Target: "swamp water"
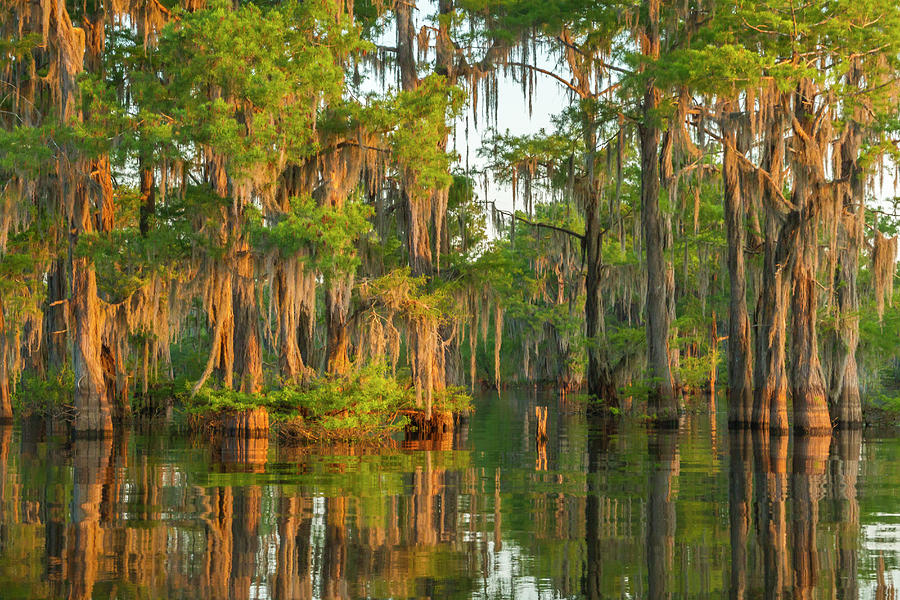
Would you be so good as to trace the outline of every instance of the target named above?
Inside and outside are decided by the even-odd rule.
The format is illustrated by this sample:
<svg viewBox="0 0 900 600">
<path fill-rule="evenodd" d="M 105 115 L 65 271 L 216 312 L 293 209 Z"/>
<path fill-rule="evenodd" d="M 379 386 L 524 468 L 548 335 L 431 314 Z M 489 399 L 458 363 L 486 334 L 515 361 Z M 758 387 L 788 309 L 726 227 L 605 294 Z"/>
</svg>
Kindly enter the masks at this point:
<svg viewBox="0 0 900 600">
<path fill-rule="evenodd" d="M 262 440 L 216 444 L 134 429 L 113 440 L 66 440 L 29 424 L 0 429 L 0 598 L 101 598 L 105 599 L 234 598 L 549 598 L 563 597 L 710 598 L 734 597 L 889 598 L 900 579 L 900 441 L 856 432 L 835 433 L 831 438 L 799 438 L 728 432 L 720 415 L 687 415 L 679 432 L 653 433 L 633 423 L 611 431 L 592 426 L 577 405 L 551 397 L 513 392 L 479 398 L 473 415 L 451 435 L 424 441 L 398 442 L 395 449 L 371 453 L 340 448 L 326 454 L 283 449 Z M 540 437 L 542 408 L 546 407 L 546 440 Z"/>
</svg>

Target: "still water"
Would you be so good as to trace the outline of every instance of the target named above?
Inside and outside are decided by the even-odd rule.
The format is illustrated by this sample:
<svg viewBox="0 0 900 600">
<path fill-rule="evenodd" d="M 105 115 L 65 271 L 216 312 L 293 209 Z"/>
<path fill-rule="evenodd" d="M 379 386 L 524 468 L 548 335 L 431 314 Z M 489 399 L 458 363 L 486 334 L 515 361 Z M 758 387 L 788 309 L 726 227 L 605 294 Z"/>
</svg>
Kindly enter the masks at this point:
<svg viewBox="0 0 900 600">
<path fill-rule="evenodd" d="M 720 415 L 689 414 L 678 432 L 653 433 L 634 423 L 611 430 L 591 424 L 576 404 L 541 395 L 506 393 L 478 398 L 476 412 L 454 433 L 435 440 L 398 442 L 395 448 L 376 452 L 341 447 L 311 454 L 264 441 L 215 443 L 167 435 L 162 429 L 129 431 L 114 440 L 68 440 L 39 424 L 0 429 L 0 598 L 144 599 L 197 598 L 556 598 L 560 597 L 657 598 L 890 597 L 900 578 L 900 440 L 849 431 L 819 438 L 792 438 L 745 433 L 729 435 Z M 546 440 L 536 435 L 546 406 Z"/>
</svg>

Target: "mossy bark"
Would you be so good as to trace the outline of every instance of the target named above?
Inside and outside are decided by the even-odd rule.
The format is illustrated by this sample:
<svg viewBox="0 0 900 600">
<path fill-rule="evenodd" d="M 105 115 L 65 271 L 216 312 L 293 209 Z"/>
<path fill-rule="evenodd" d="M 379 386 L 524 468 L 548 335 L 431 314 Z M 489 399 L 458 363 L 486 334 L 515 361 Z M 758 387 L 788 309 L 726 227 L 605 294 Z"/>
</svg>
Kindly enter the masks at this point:
<svg viewBox="0 0 900 600">
<path fill-rule="evenodd" d="M 860 121 L 863 117 L 862 111 L 858 110 L 849 123 L 840 145 L 840 154 L 838 179 L 847 180 L 841 185 L 836 209 L 838 222 L 836 246 L 837 254 L 834 271 L 835 329 L 826 341 L 830 346 L 828 393 L 829 407 L 837 425 L 841 427 L 861 427 L 862 415 L 856 352 L 859 341 L 859 301 L 857 283 L 860 253 L 863 240 L 863 226 L 865 191 L 864 175 L 858 163 L 859 154 L 862 143 L 862 133 Z M 860 84 L 858 68 L 854 65 L 847 77 L 848 85 L 856 87 Z"/>
<path fill-rule="evenodd" d="M 821 172 L 823 156 L 813 137 L 816 117 L 813 110 L 814 90 L 809 82 L 800 85 L 794 95 L 794 158 L 792 162 L 793 180 L 792 202 L 796 208 L 789 221 L 792 234 L 779 240 L 790 247 L 792 284 L 791 307 L 791 388 L 794 418 L 793 427 L 799 431 L 810 433 L 823 433 L 832 431 L 826 400 L 826 390 L 820 362 L 817 331 L 818 291 L 817 273 L 818 243 L 818 214 L 821 210 L 823 173 Z"/>
<path fill-rule="evenodd" d="M 775 196 L 776 190 L 781 188 L 785 146 L 783 134 L 783 115 L 777 108 L 765 132 L 765 143 L 762 167 L 772 180 L 772 186 L 764 186 L 761 194 L 765 210 L 764 240 L 761 288 L 756 304 L 755 321 L 756 338 L 754 380 L 754 402 L 752 418 L 753 427 L 783 432 L 788 430 L 787 397 L 787 377 L 785 365 L 786 322 L 790 276 L 784 253 L 779 256 L 780 240 L 783 229 L 782 215 L 776 208 L 779 201 Z"/>
<path fill-rule="evenodd" d="M 648 367 L 651 384 L 649 410 L 657 423 L 665 425 L 676 424 L 678 416 L 669 359 L 668 344 L 669 322 L 667 300 L 667 272 L 664 242 L 663 220 L 660 211 L 659 198 L 660 192 L 659 155 L 660 131 L 656 123 L 661 94 L 652 80 L 648 84 L 644 95 L 642 121 L 639 127 L 641 166 L 641 212 L 642 236 L 646 252 L 647 296 L 645 316 L 645 325 L 648 353 Z M 644 30 L 643 54 L 651 59 L 659 58 L 660 48 L 659 19 L 659 0 L 644 0 L 649 20 Z"/>
<path fill-rule="evenodd" d="M 746 243 L 746 208 L 741 189 L 741 175 L 737 157 L 740 134 L 738 118 L 729 114 L 725 117 L 723 125 L 723 172 L 725 219 L 727 235 L 727 262 L 730 284 L 727 367 L 728 371 L 729 397 L 728 423 L 732 427 L 748 427 L 752 420 L 753 405 L 751 332 L 746 300 L 746 279 L 744 250 Z"/>
</svg>

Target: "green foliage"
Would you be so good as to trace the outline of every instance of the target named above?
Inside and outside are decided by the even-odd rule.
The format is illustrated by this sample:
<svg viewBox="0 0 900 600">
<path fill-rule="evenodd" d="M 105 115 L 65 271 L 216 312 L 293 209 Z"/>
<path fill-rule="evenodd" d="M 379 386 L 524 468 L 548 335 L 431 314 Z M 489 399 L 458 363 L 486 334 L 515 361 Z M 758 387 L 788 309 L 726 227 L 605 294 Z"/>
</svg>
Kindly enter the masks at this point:
<svg viewBox="0 0 900 600">
<path fill-rule="evenodd" d="M 408 185 L 414 186 L 419 195 L 432 188 L 446 188 L 453 182 L 449 170 L 452 157 L 442 150 L 439 144 L 451 130 L 449 124 L 462 110 L 465 96 L 461 88 L 448 85 L 444 77 L 433 74 L 421 80 L 416 88 L 388 95 L 382 99 L 374 99 L 359 112 L 359 120 L 371 130 L 381 132 L 386 136 L 394 160 L 410 174 Z"/>
<path fill-rule="evenodd" d="M 170 149 L 205 143 L 228 158 L 233 173 L 251 176 L 256 169 L 271 165 L 273 159 L 300 161 L 311 154 L 319 140 L 314 125 L 323 101 L 340 98 L 343 78 L 341 59 L 368 46 L 360 40 L 358 29 L 339 17 L 327 1 L 315 0 L 307 2 L 289 1 L 267 9 L 248 2 L 235 10 L 224 2 L 212 2 L 208 10 L 183 13 L 162 31 L 152 61 L 152 68 L 165 74 L 163 79 L 145 74 L 135 83 L 136 101 L 153 116 L 147 122 L 150 138 L 161 139 L 171 131 Z"/>
<path fill-rule="evenodd" d="M 321 376 L 301 386 L 275 389 L 256 395 L 226 389 L 218 390 L 205 387 L 191 398 L 187 389 L 180 396 L 185 408 L 190 414 L 210 416 L 222 413 L 244 411 L 262 407 L 267 409 L 272 420 L 283 428 L 302 428 L 306 437 L 317 439 L 330 438 L 360 438 L 375 435 L 385 435 L 400 429 L 408 423 L 407 415 L 415 410 L 415 396 L 410 385 L 397 380 L 385 366 L 373 363 L 347 376 Z M 449 388 L 435 395 L 434 410 L 449 412 L 467 412 L 470 408 L 470 397 L 459 388 Z"/>
<path fill-rule="evenodd" d="M 38 374 L 26 372 L 17 383 L 12 399 L 14 414 L 24 416 L 37 416 L 55 418 L 64 418 L 72 414 L 74 410 L 73 404 L 74 374 L 71 369 L 66 369 L 56 373 Z"/>
<path fill-rule="evenodd" d="M 265 254 L 276 249 L 280 257 L 290 257 L 305 249 L 310 252 L 302 256 L 311 266 L 328 277 L 354 272 L 360 261 L 355 250 L 359 238 L 369 233 L 372 228 L 370 221 L 374 211 L 358 197 L 351 197 L 341 208 L 317 204 L 312 197 L 291 198 L 290 212 L 282 216 L 273 225 L 265 226 L 258 217 L 251 221 L 251 238 L 255 246 Z"/>
</svg>

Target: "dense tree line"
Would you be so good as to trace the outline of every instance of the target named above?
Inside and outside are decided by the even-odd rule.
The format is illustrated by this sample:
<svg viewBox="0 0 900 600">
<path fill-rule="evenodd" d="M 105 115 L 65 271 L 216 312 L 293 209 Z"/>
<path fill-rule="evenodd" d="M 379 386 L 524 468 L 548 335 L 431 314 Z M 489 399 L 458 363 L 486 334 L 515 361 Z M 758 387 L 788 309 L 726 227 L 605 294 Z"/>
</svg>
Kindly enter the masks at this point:
<svg viewBox="0 0 900 600">
<path fill-rule="evenodd" d="M 628 397 L 647 395 L 649 412 L 661 424 L 676 420 L 682 390 L 715 385 L 720 341 L 725 341 L 730 423 L 787 429 L 787 398 L 793 399 L 793 426 L 808 432 L 861 423 L 859 330 L 870 321 L 890 322 L 896 244 L 892 220 L 872 200 L 884 195 L 883 173 L 894 157 L 900 9 L 891 2 L 846 0 L 799 4 L 791 0 L 644 2 L 439 0 L 434 6 L 403 2 L 153 0 L 13 1 L 0 17 L 0 169 L 3 173 L 0 389 L 1 416 L 12 416 L 11 389 L 27 374 L 44 379 L 71 370 L 78 430 L 107 430 L 158 382 L 187 377 L 193 394 L 209 385 L 253 395 L 272 385 L 301 386 L 321 375 L 345 376 L 371 362 L 401 369 L 428 419 L 453 385 L 506 382 L 501 353 L 514 357 L 516 380 L 584 387 L 605 406 L 619 411 Z M 517 137 L 497 131 L 483 140 L 484 171 L 465 170 L 455 159 L 453 124 L 467 104 L 490 125 L 502 104 L 501 81 L 518 81 L 530 104 L 537 77 L 562 85 L 572 101 L 555 116 L 556 131 Z M 500 211 L 477 183 L 488 176 L 509 183 L 523 210 Z"/>
</svg>

